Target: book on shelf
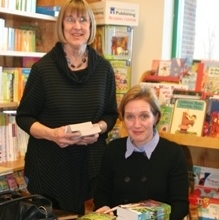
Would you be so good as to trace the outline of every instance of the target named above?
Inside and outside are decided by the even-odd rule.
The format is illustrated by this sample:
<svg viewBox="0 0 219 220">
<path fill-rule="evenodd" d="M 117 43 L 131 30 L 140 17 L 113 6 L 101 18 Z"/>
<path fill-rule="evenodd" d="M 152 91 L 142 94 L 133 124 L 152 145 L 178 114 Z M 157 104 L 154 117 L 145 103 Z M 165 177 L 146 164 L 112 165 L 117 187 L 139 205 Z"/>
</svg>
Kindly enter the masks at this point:
<svg viewBox="0 0 219 220">
<path fill-rule="evenodd" d="M 101 130 L 99 126 L 97 125 L 93 125 L 92 122 L 89 121 L 89 122 L 80 123 L 69 125 L 66 126 L 66 132 L 80 132 L 81 134 L 81 136 L 88 136 L 96 134 L 101 132 Z"/>
<path fill-rule="evenodd" d="M 173 58 L 171 59 L 170 74 L 172 76 L 179 76 L 184 69 L 185 68 L 186 60 L 185 58 Z"/>
<path fill-rule="evenodd" d="M 165 132 L 169 133 L 170 131 L 171 124 L 172 120 L 173 112 L 174 105 L 172 104 L 165 104 L 167 105 L 163 105 L 159 106 L 161 107 L 161 115 L 158 125 L 157 123 L 157 128 L 158 132 Z"/>
<path fill-rule="evenodd" d="M 209 98 L 207 101 L 207 106 L 205 122 L 205 130 L 203 132 L 203 136 L 207 136 L 215 138 L 219 138 L 219 99 L 215 98 Z"/>
<path fill-rule="evenodd" d="M 158 75 L 159 76 L 170 76 L 171 62 L 171 60 L 160 60 L 159 64 Z"/>
<path fill-rule="evenodd" d="M 200 91 L 188 90 L 174 89 L 172 95 L 171 100 L 171 104 L 174 104 L 176 100 L 180 98 L 183 99 L 190 99 L 194 100 L 198 99 L 199 100 L 203 98 L 203 92 Z"/>
<path fill-rule="evenodd" d="M 177 90 L 177 89 L 184 90 L 188 90 L 188 86 L 186 85 L 177 84 L 173 83 L 165 83 L 147 82 L 143 82 L 140 84 L 147 86 L 148 86 L 154 89 L 157 96 L 161 105 L 171 104 L 171 100 L 174 89 Z"/>
<path fill-rule="evenodd" d="M 170 133 L 175 134 L 180 133 L 189 135 L 202 136 L 202 132 L 206 111 L 206 102 L 205 100 L 201 100 L 183 99 L 179 98 L 181 99 L 177 99 L 174 105 L 174 109 Z"/>
<path fill-rule="evenodd" d="M 96 29 L 96 33 L 95 38 L 91 46 L 97 51 L 99 55 L 104 56 L 104 44 L 105 40 L 104 35 L 104 26 L 97 26 Z"/>
<path fill-rule="evenodd" d="M 104 57 L 107 59 L 119 59 L 130 60 L 131 58 L 132 53 L 133 35 L 133 27 L 129 26 L 122 26 L 110 25 L 106 25 L 108 26 L 104 26 Z"/>
<path fill-rule="evenodd" d="M 124 218 L 124 220 L 133 220 L 146 219 L 144 220 L 151 219 L 159 219 L 168 220 L 171 212 L 171 206 L 165 203 L 153 200 L 147 200 L 140 202 L 136 203 L 132 203 L 124 205 L 121 205 L 117 207 L 117 216 L 121 218 Z"/>
<path fill-rule="evenodd" d="M 116 85 L 116 93 L 126 93 L 130 87 L 131 81 L 131 62 L 128 60 L 110 60 L 110 62 L 113 68 L 115 77 Z"/>
</svg>

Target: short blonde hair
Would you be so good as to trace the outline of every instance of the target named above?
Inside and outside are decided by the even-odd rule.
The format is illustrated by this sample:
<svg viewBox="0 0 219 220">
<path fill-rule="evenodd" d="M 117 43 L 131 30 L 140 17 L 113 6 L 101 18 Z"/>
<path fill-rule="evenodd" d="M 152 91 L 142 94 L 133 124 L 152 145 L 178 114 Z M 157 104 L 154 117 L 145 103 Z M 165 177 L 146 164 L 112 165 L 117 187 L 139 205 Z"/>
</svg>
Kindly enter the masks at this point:
<svg viewBox="0 0 219 220">
<path fill-rule="evenodd" d="M 159 121 L 161 114 L 160 104 L 158 99 L 153 88 L 150 87 L 142 84 L 137 84 L 129 89 L 129 90 L 123 97 L 120 104 L 119 109 L 120 119 L 122 120 L 124 119 L 125 109 L 126 106 L 128 102 L 135 100 L 143 100 L 149 104 L 152 112 L 154 116 L 158 116 L 158 119 L 156 123 L 157 125 Z"/>
<path fill-rule="evenodd" d="M 94 41 L 96 33 L 96 23 L 94 15 L 92 10 L 89 4 L 84 0 L 67 0 L 62 6 L 57 19 L 56 28 L 58 40 L 62 43 L 67 43 L 63 32 L 63 21 L 66 14 L 66 12 L 75 12 L 78 14 L 88 14 L 90 21 L 90 34 L 87 44 L 91 44 Z"/>
</svg>

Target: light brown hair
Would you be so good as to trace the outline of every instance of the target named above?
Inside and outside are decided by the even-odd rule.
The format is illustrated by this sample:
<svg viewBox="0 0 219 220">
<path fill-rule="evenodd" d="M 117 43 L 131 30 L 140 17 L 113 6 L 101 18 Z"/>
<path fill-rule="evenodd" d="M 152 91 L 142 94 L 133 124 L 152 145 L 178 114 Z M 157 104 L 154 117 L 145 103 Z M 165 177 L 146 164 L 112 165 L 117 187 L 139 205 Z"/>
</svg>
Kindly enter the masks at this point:
<svg viewBox="0 0 219 220">
<path fill-rule="evenodd" d="M 75 12 L 78 14 L 86 14 L 89 16 L 90 22 L 90 35 L 88 39 L 87 44 L 91 44 L 94 41 L 96 33 L 96 23 L 94 15 L 92 10 L 89 4 L 84 0 L 67 0 L 62 6 L 57 19 L 56 28 L 58 40 L 62 43 L 66 43 L 66 40 L 63 33 L 63 21 L 66 14 L 68 12 L 72 13 Z"/>
<path fill-rule="evenodd" d="M 155 93 L 154 89 L 148 86 L 142 84 L 138 84 L 130 88 L 128 92 L 124 95 L 121 101 L 119 108 L 120 119 L 123 120 L 125 112 L 125 106 L 126 106 L 128 102 L 135 100 L 143 100 L 149 104 L 153 115 L 156 116 L 158 116 L 158 120 L 157 120 L 156 124 L 159 122 L 161 114 L 161 111 L 159 101 Z"/>
</svg>

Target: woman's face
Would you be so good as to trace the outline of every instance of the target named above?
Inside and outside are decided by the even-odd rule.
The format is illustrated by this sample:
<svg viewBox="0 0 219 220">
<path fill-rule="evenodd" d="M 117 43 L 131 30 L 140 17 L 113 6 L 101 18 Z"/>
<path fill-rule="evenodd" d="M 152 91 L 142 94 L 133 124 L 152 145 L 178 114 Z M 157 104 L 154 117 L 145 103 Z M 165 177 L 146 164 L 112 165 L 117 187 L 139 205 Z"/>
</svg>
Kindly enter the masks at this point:
<svg viewBox="0 0 219 220">
<path fill-rule="evenodd" d="M 87 43 L 88 39 L 90 35 L 90 20 L 88 15 L 86 14 L 70 13 L 67 12 L 64 18 L 63 23 L 63 30 L 67 43 L 74 47 L 79 47 Z"/>
<path fill-rule="evenodd" d="M 124 110 L 124 124 L 126 128 L 128 133 L 132 140 L 135 146 L 142 146 L 142 145 L 147 143 L 152 139 L 153 135 L 153 125 L 157 122 L 158 116 L 154 116 L 150 108 L 150 106 L 146 101 L 142 100 L 132 100 L 127 103 Z"/>
</svg>

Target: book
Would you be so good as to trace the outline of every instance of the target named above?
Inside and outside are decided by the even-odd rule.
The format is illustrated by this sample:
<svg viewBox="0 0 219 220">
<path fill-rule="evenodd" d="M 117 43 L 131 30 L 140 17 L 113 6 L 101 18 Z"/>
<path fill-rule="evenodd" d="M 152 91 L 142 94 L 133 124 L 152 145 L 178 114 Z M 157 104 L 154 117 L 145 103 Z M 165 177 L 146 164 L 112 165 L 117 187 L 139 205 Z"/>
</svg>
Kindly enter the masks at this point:
<svg viewBox="0 0 219 220">
<path fill-rule="evenodd" d="M 174 105 L 170 104 L 166 104 L 168 105 L 163 105 L 159 106 L 161 107 L 161 115 L 159 123 L 157 124 L 157 128 L 158 132 L 165 132 L 169 133 L 171 125 L 173 113 L 173 109 Z"/>
<path fill-rule="evenodd" d="M 104 38 L 105 40 L 104 35 L 104 26 L 97 26 L 96 29 L 96 33 L 95 38 L 92 44 L 91 45 L 98 53 L 99 55 L 104 56 Z"/>
<path fill-rule="evenodd" d="M 171 62 L 171 60 L 160 60 L 159 64 L 158 75 L 159 76 L 170 76 Z"/>
<path fill-rule="evenodd" d="M 81 123 L 69 125 L 66 126 L 66 132 L 80 132 L 81 134 L 81 136 L 88 136 L 96 134 L 101 132 L 101 131 L 100 127 L 95 125 L 95 126 L 90 122 L 83 122 L 85 123 Z"/>
<path fill-rule="evenodd" d="M 128 60 L 110 60 L 110 62 L 114 70 L 116 85 L 116 93 L 126 93 L 130 87 L 131 83 L 131 62 Z"/>
<path fill-rule="evenodd" d="M 133 35 L 133 27 L 129 26 L 122 26 L 110 25 L 106 25 L 108 26 L 104 26 L 104 57 L 107 59 L 119 59 L 130 60 L 131 58 L 132 53 Z"/>
<path fill-rule="evenodd" d="M 180 133 L 184 134 L 188 134 L 198 136 L 202 136 L 202 132 L 206 111 L 206 101 L 202 100 L 182 99 L 177 99 L 174 106 L 174 110 L 171 127 L 170 132 L 170 133 L 175 134 Z"/>
<path fill-rule="evenodd" d="M 114 216 L 107 214 L 94 212 L 90 212 L 76 219 L 79 220 L 116 220 L 116 216 Z"/>
<path fill-rule="evenodd" d="M 117 215 L 125 219 L 133 220 L 146 219 L 144 220 L 151 219 L 159 219 L 162 217 L 163 220 L 168 220 L 171 212 L 171 206 L 165 203 L 153 200 L 147 200 L 137 203 L 132 203 L 124 205 L 121 205 L 117 207 Z"/>
<path fill-rule="evenodd" d="M 188 86 L 187 85 L 183 85 L 171 83 L 159 83 L 153 82 L 143 82 L 140 84 L 152 87 L 155 91 L 161 105 L 171 104 L 171 100 L 174 89 L 177 90 L 177 89 L 184 90 L 188 90 Z"/>
<path fill-rule="evenodd" d="M 173 93 L 171 99 L 171 104 L 174 104 L 176 100 L 180 98 L 183 99 L 191 99 L 195 100 L 196 99 L 202 99 L 203 93 L 202 91 L 187 90 L 175 89 L 174 88 Z"/>
<path fill-rule="evenodd" d="M 209 98 L 207 102 L 207 106 L 205 122 L 205 130 L 203 132 L 203 136 L 207 136 L 217 138 L 219 138 L 219 99 L 213 98 Z"/>
</svg>

